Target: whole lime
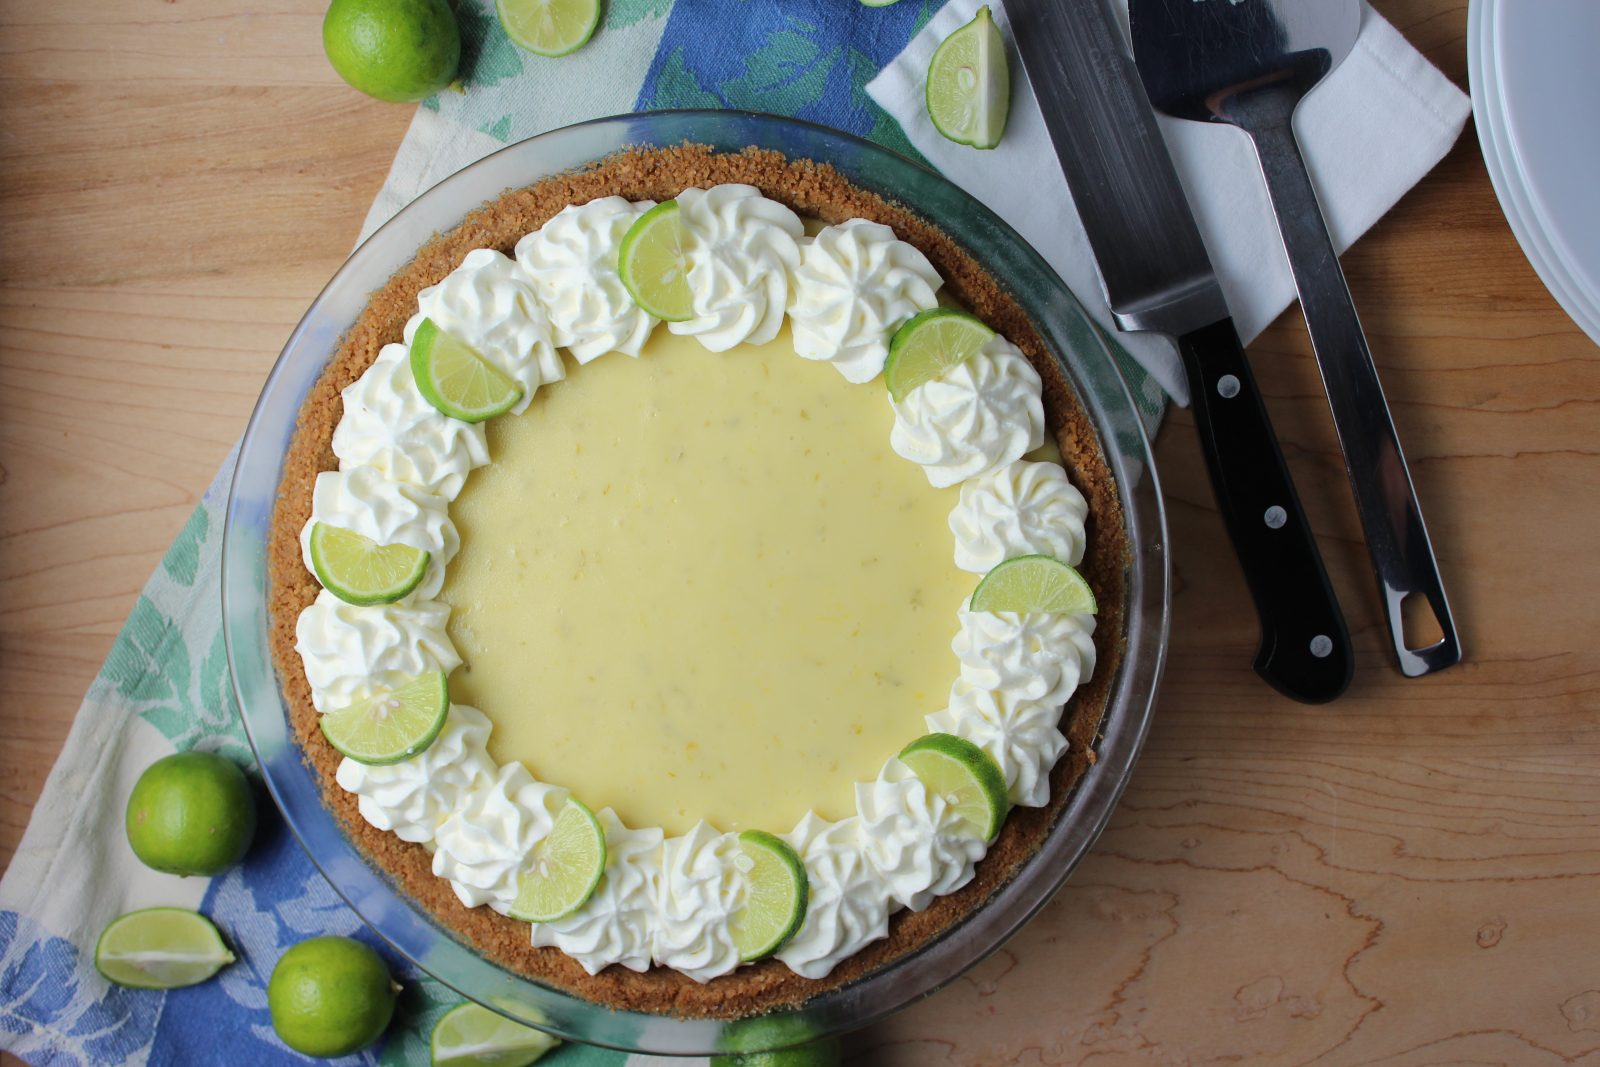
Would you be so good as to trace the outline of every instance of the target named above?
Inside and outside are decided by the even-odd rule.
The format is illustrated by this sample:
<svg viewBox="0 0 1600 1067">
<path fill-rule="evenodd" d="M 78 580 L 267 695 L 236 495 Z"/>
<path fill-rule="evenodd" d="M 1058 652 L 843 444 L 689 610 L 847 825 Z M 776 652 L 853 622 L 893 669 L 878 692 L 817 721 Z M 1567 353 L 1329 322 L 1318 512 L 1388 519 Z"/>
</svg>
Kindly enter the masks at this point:
<svg viewBox="0 0 1600 1067">
<path fill-rule="evenodd" d="M 711 1058 L 711 1067 L 839 1067 L 842 1048 L 837 1040 L 830 1040 L 787 1050 L 774 1052 L 753 1052 L 719 1055 Z"/>
<path fill-rule="evenodd" d="M 331 1058 L 350 1054 L 375 1042 L 391 1021 L 398 991 L 382 959 L 369 946 L 349 938 L 324 935 L 296 944 L 279 959 L 270 978 L 267 993 L 270 1016 L 277 1035 L 293 1049 L 310 1056 Z"/>
<path fill-rule="evenodd" d="M 129 796 L 124 824 L 131 848 L 142 862 L 156 870 L 179 875 L 216 876 L 236 864 L 248 849 L 256 828 L 255 797 L 247 777 L 232 761 L 213 753 L 192 751 L 175 754 L 156 761 L 141 774 Z"/>
<path fill-rule="evenodd" d="M 461 46 L 458 24 L 446 0 L 332 0 L 322 26 L 323 46 L 333 68 L 347 83 L 366 94 L 382 100 L 398 102 L 416 102 L 449 85 L 457 69 Z"/>
</svg>

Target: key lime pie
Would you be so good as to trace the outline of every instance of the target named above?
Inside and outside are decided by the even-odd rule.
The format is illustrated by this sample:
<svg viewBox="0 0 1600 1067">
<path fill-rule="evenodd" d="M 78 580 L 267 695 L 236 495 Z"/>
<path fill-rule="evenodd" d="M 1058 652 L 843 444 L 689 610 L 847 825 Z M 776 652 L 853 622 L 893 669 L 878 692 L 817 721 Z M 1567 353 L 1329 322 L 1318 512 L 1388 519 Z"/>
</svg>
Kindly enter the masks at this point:
<svg viewBox="0 0 1600 1067">
<path fill-rule="evenodd" d="M 981 904 L 1036 847 L 1084 767 L 1118 655 L 1124 549 L 1116 499 L 1092 433 L 1030 325 L 1001 287 L 937 230 L 818 164 L 690 147 L 632 152 L 501 197 L 431 243 L 371 301 L 303 408 L 273 524 L 274 647 L 296 731 L 333 807 L 373 859 L 461 937 L 499 963 L 602 1003 L 687 1015 L 744 1015 L 803 1000 L 915 950 Z"/>
</svg>

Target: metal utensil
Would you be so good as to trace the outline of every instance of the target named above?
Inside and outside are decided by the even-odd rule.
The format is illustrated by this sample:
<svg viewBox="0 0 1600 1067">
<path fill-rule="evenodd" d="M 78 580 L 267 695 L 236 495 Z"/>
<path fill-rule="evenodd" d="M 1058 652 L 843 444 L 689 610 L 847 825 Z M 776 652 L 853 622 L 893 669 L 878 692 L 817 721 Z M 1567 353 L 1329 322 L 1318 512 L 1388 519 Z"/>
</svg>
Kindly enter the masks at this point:
<svg viewBox="0 0 1600 1067">
<path fill-rule="evenodd" d="M 1162 111 L 1184 119 L 1231 123 L 1252 138 L 1276 216 L 1340 441 L 1401 671 L 1417 677 L 1452 665 L 1462 658 L 1458 638 L 1427 531 L 1378 375 L 1292 127 L 1292 116 L 1302 97 L 1347 56 L 1356 41 L 1362 16 L 1360 0 L 1129 0 L 1130 23 L 1136 63 L 1151 102 Z M 1418 649 L 1408 648 L 1401 603 L 1413 593 L 1425 598 L 1443 635 L 1439 641 Z"/>
<path fill-rule="evenodd" d="M 1111 309 L 1121 329 L 1165 332 L 1176 336 L 1191 385 L 1195 417 L 1216 498 L 1255 603 L 1263 634 L 1254 669 L 1268 682 L 1299 701 L 1321 702 L 1333 699 L 1348 686 L 1353 664 L 1348 632 L 1190 210 L 1122 36 L 1103 0 L 1027 0 L 1009 6 L 1014 36 L 1094 252 Z"/>
</svg>

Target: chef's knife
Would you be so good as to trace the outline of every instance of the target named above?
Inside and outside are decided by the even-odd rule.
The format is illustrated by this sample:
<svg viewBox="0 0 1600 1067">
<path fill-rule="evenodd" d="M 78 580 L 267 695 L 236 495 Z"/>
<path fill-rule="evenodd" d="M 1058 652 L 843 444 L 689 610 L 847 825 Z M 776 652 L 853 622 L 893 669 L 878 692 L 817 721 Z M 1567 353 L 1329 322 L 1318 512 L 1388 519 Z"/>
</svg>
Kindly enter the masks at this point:
<svg viewBox="0 0 1600 1067">
<path fill-rule="evenodd" d="M 1311 703 L 1330 701 L 1346 689 L 1354 667 L 1348 631 L 1193 217 L 1109 0 L 1015 0 L 1007 7 L 1014 37 L 1099 267 L 1109 305 L 1121 330 L 1162 332 L 1176 337 L 1190 386 L 1194 415 L 1218 505 L 1257 609 L 1262 633 L 1254 668 L 1264 680 L 1292 698 Z"/>
</svg>

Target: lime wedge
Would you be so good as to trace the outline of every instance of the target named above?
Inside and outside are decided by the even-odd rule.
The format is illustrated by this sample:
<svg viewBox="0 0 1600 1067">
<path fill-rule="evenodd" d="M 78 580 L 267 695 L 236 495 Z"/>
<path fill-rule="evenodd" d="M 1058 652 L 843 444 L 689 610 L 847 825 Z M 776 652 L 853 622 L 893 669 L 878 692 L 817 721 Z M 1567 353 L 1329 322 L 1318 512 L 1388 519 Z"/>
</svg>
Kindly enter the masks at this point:
<svg viewBox="0 0 1600 1067">
<path fill-rule="evenodd" d="M 992 149 L 999 143 L 1008 118 L 1010 82 L 1004 41 L 992 20 L 988 6 L 982 6 L 973 20 L 953 33 L 941 43 L 930 61 L 925 88 L 925 104 L 933 125 L 947 140 L 981 149 Z"/>
<path fill-rule="evenodd" d="M 916 740 L 900 752 L 899 759 L 909 767 L 928 789 L 943 797 L 958 816 L 958 833 L 989 842 L 998 834 L 1008 809 L 1008 794 L 1003 774 L 991 756 L 970 741 L 950 734 L 932 733 Z"/>
<path fill-rule="evenodd" d="M 439 1019 L 431 1034 L 431 1067 L 528 1067 L 560 1042 L 555 1037 L 507 1018 L 499 1013 L 472 1002 L 465 1002 L 452 1009 Z"/>
<path fill-rule="evenodd" d="M 431 745 L 444 726 L 449 710 L 448 682 L 444 671 L 433 671 L 410 679 L 396 688 L 322 716 L 320 726 L 325 738 L 342 754 L 362 764 L 377 765 L 397 763 L 415 755 Z"/>
<path fill-rule="evenodd" d="M 575 51 L 590 39 L 598 25 L 601 12 L 601 0 L 497 0 L 498 18 L 507 35 L 519 46 L 538 55 L 553 58 L 563 56 Z"/>
<path fill-rule="evenodd" d="M 419 391 L 431 405 L 447 416 L 471 423 L 480 422 L 509 410 L 522 398 L 522 388 L 467 344 L 443 331 L 430 318 L 423 318 L 415 333 L 410 347 L 410 361 Z"/>
<path fill-rule="evenodd" d="M 747 891 L 743 904 L 730 918 L 730 933 L 742 961 L 748 962 L 771 955 L 798 931 L 805 917 L 808 897 L 808 881 L 802 861 L 790 846 L 772 834 L 756 829 L 739 834 L 740 853 L 734 863 L 745 876 Z"/>
<path fill-rule="evenodd" d="M 157 907 L 133 912 L 114 919 L 101 934 L 95 950 L 95 967 L 105 978 L 119 985 L 148 989 L 170 989 L 194 985 L 207 979 L 235 959 L 212 922 L 194 911 L 171 907 Z"/>
<path fill-rule="evenodd" d="M 1094 614 L 1097 610 L 1096 598 L 1089 584 L 1075 568 L 1055 558 L 1042 555 L 1029 555 L 1009 559 L 994 567 L 979 583 L 970 601 L 970 610 L 977 612 L 997 612 L 1077 614 Z"/>
<path fill-rule="evenodd" d="M 319 522 L 313 526 L 309 542 L 312 565 L 319 582 L 339 598 L 354 605 L 365 606 L 395 602 L 408 594 L 422 581 L 430 560 L 430 552 L 405 545 L 382 545 L 358 533 Z"/>
<path fill-rule="evenodd" d="M 529 869 L 520 877 L 517 896 L 508 913 L 511 917 L 528 922 L 554 922 L 575 912 L 587 902 L 597 888 L 605 869 L 607 852 L 604 832 L 591 810 L 570 796 L 556 819 L 550 833 L 536 845 L 529 859 Z"/>
<path fill-rule="evenodd" d="M 694 317 L 693 300 L 687 277 L 688 267 L 677 201 L 670 200 L 659 204 L 638 218 L 625 234 L 619 250 L 618 273 L 624 285 L 641 308 L 664 321 L 684 321 Z"/>
<path fill-rule="evenodd" d="M 902 325 L 891 338 L 885 369 L 885 381 L 894 400 L 901 401 L 916 387 L 941 376 L 976 353 L 995 336 L 994 331 L 973 315 L 948 308 L 934 308 L 918 313 Z"/>
</svg>

